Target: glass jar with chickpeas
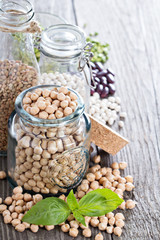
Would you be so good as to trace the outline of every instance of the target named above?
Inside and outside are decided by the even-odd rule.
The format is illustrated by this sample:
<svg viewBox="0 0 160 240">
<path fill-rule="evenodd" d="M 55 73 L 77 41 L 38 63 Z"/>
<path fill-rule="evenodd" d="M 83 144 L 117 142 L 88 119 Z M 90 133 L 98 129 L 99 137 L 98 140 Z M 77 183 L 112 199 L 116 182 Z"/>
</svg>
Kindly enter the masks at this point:
<svg viewBox="0 0 160 240">
<path fill-rule="evenodd" d="M 86 43 L 85 35 L 82 29 L 77 26 L 72 25 L 68 24 L 62 24 L 51 26 L 44 31 L 43 30 L 40 46 L 40 51 L 41 51 L 39 64 L 40 68 L 41 74 L 40 84 L 54 84 L 66 86 L 72 88 L 80 94 L 84 100 L 85 104 L 85 111 L 87 112 L 89 111 L 89 107 L 90 87 L 92 87 L 90 84 L 92 76 L 92 73 L 89 61 L 92 54 L 90 51 L 91 47 L 91 43 Z"/>
<path fill-rule="evenodd" d="M 79 185 L 87 171 L 89 158 L 90 134 L 90 120 L 84 112 L 84 104 L 80 95 L 72 89 L 65 87 L 54 85 L 45 85 L 41 86 L 36 86 L 22 92 L 17 98 L 15 104 L 15 111 L 10 115 L 8 130 L 8 158 L 7 162 L 8 166 L 8 178 L 13 186 L 20 185 L 26 190 L 29 191 L 39 192 L 46 195 L 57 195 L 58 193 L 65 192 L 70 189 L 74 188 Z"/>
</svg>

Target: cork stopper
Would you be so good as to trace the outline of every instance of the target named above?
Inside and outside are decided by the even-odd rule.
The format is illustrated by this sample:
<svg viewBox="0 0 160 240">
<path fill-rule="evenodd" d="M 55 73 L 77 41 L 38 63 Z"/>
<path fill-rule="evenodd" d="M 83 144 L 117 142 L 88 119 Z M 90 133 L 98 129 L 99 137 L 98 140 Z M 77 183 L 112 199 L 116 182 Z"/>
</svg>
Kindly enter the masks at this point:
<svg viewBox="0 0 160 240">
<path fill-rule="evenodd" d="M 111 154 L 112 155 L 114 155 L 120 151 L 125 145 L 129 143 L 129 141 L 116 132 L 110 128 L 101 123 L 97 120 L 91 116 L 89 115 L 91 122 L 91 142 L 92 142 L 105 151 Z"/>
</svg>

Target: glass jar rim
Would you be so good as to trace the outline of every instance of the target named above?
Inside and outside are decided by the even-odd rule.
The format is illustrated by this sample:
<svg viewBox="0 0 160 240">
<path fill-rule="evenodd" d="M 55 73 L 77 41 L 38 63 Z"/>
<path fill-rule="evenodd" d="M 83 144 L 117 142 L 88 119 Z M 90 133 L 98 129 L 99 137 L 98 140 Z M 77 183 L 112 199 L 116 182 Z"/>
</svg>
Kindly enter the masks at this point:
<svg viewBox="0 0 160 240">
<path fill-rule="evenodd" d="M 34 16 L 34 12 L 32 4 L 27 0 L 6 0 L 8 1 L 1 0 L 0 3 L 0 26 L 2 27 L 6 27 L 12 29 L 17 28 L 28 25 L 28 24 Z"/>
<path fill-rule="evenodd" d="M 67 57 L 72 57 L 81 54 L 81 53 L 84 48 L 86 44 L 86 40 L 84 31 L 79 27 L 75 25 L 69 24 L 56 24 L 58 25 L 53 25 L 47 28 L 43 31 L 40 46 L 42 53 L 47 54 L 51 56 L 62 57 L 60 58 Z"/>
<path fill-rule="evenodd" d="M 29 124 L 36 126 L 45 127 L 57 127 L 62 125 L 66 125 L 71 123 L 77 120 L 84 112 L 84 110 L 85 106 L 81 96 L 75 91 L 73 89 L 67 88 L 70 91 L 76 94 L 77 96 L 77 100 L 78 104 L 77 107 L 73 113 L 65 117 L 58 119 L 42 119 L 35 117 L 24 110 L 22 101 L 23 101 L 24 96 L 29 92 L 33 91 L 39 88 L 51 89 L 54 88 L 59 88 L 62 86 L 58 85 L 37 85 L 39 86 L 32 87 L 28 89 L 25 90 L 18 95 L 15 102 L 15 108 L 16 112 L 20 118 Z"/>
</svg>

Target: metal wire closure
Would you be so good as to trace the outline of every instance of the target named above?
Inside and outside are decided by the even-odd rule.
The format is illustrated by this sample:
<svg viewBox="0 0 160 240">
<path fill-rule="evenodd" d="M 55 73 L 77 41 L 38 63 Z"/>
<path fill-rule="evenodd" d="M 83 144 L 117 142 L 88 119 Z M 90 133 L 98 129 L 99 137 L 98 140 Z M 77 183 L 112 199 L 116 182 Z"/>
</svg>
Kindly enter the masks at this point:
<svg viewBox="0 0 160 240">
<path fill-rule="evenodd" d="M 94 44 L 88 43 L 87 43 L 83 49 L 79 62 L 78 70 L 81 72 L 83 71 L 86 79 L 87 84 L 91 87 L 90 88 L 94 89 L 96 88 L 96 84 L 92 74 L 92 69 L 90 63 L 91 58 L 93 57 L 93 52 L 92 54 L 91 49 L 93 45 Z M 92 83 L 93 81 L 93 86 L 89 83 L 86 73 L 84 69 L 86 64 L 87 64 L 87 65 L 89 68 L 91 79 Z"/>
</svg>

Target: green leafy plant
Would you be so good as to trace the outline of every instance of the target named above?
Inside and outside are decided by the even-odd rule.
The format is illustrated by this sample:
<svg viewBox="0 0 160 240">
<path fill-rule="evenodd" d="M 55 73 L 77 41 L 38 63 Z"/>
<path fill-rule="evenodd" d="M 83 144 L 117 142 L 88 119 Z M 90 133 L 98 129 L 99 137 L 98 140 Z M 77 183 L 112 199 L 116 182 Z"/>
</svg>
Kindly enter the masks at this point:
<svg viewBox="0 0 160 240">
<path fill-rule="evenodd" d="M 101 216 L 116 209 L 123 201 L 118 195 L 109 189 L 98 189 L 92 191 L 88 193 L 78 202 L 74 195 L 73 190 L 71 190 L 67 198 L 67 204 L 64 200 L 54 197 L 50 197 L 40 201 L 29 210 L 25 215 L 22 220 L 26 222 L 38 225 L 56 225 L 66 221 L 66 220 L 71 213 L 72 212 L 75 218 L 81 223 L 86 226 L 84 216 Z"/>
<path fill-rule="evenodd" d="M 99 62 L 104 63 L 108 60 L 109 44 L 107 44 L 109 43 L 103 44 L 94 38 L 99 35 L 98 34 L 96 31 L 94 34 L 89 34 L 89 37 L 86 38 L 87 42 L 91 42 L 93 44 L 93 48 L 92 46 L 91 50 L 94 56 L 92 57 L 91 61 L 94 62 Z"/>
</svg>

